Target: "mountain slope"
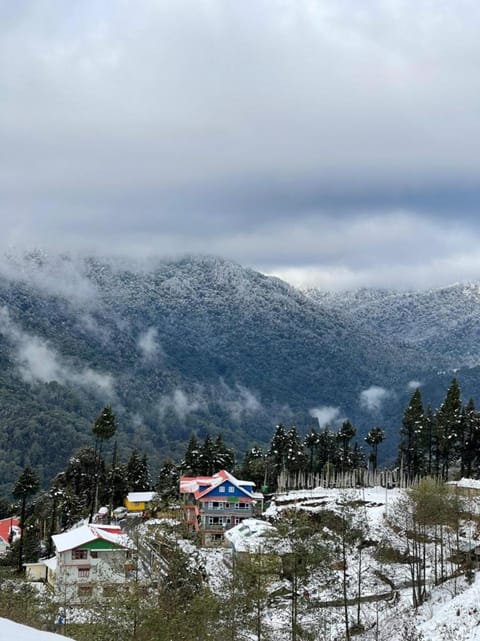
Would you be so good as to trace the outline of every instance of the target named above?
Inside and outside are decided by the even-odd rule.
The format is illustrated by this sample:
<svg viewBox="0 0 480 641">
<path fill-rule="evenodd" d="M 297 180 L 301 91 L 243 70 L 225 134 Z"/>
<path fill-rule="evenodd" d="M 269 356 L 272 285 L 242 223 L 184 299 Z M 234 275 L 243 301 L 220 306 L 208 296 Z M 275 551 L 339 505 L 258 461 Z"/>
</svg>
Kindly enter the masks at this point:
<svg viewBox="0 0 480 641">
<path fill-rule="evenodd" d="M 318 304 L 287 284 L 222 259 L 193 257 L 148 265 L 127 265 L 120 261 L 45 256 L 37 253 L 24 258 L 12 257 L 0 267 L 0 443 L 0 471 L 6 484 L 17 476 L 19 469 L 27 463 L 39 468 L 46 480 L 62 466 L 74 447 L 91 441 L 90 425 L 103 405 L 111 402 L 119 422 L 119 444 L 124 453 L 133 447 L 146 451 L 155 464 L 166 453 L 180 454 L 191 431 L 221 433 L 239 452 L 254 442 L 268 442 L 276 421 L 296 422 L 301 428 L 313 423 L 308 411 L 325 405 L 337 409 L 337 417 L 349 416 L 363 428 L 396 413 L 401 399 L 393 394 L 386 414 L 361 402 L 361 392 L 377 385 L 404 389 L 409 379 L 421 369 L 421 358 L 415 349 L 406 349 L 353 325 L 347 314 L 332 308 L 319 309 Z"/>
<path fill-rule="evenodd" d="M 348 317 L 358 331 L 373 332 L 384 337 L 401 341 L 410 346 L 428 353 L 431 363 L 439 368 L 467 368 L 480 366 L 480 283 L 470 283 L 423 291 L 404 292 L 362 289 L 352 292 L 334 293 L 311 290 L 305 292 L 311 299 L 317 302 L 322 310 L 334 311 Z"/>
</svg>

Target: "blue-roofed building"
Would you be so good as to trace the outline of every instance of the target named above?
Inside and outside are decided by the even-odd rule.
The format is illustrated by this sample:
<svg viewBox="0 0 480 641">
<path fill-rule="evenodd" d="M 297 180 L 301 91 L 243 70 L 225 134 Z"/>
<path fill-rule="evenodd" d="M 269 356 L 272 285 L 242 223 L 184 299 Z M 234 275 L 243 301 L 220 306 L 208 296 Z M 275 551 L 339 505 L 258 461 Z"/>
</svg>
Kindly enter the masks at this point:
<svg viewBox="0 0 480 641">
<path fill-rule="evenodd" d="M 262 509 L 263 503 L 263 495 L 254 491 L 255 483 L 237 479 L 227 471 L 222 470 L 210 477 L 180 477 L 180 492 L 183 497 L 184 516 L 190 528 L 201 533 L 202 544 L 209 545 L 222 542 L 225 531 L 241 523 L 244 519 L 249 518 Z"/>
</svg>

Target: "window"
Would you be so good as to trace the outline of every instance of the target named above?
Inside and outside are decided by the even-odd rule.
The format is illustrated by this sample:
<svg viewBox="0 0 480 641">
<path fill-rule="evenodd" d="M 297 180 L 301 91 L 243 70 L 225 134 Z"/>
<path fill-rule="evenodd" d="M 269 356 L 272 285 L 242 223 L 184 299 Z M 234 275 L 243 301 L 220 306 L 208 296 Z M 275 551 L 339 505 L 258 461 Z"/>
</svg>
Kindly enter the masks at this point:
<svg viewBox="0 0 480 641">
<path fill-rule="evenodd" d="M 105 585 L 103 588 L 103 596 L 107 597 L 111 597 L 115 595 L 116 594 L 118 590 L 118 586 L 114 585 Z"/>
<path fill-rule="evenodd" d="M 136 574 L 136 568 L 135 564 L 130 562 L 131 563 L 125 563 L 124 567 L 125 577 L 125 578 L 129 579 L 131 578 L 135 578 Z"/>
<path fill-rule="evenodd" d="M 228 491 L 233 494 L 235 490 L 234 486 L 229 486 Z"/>
<path fill-rule="evenodd" d="M 210 525 L 216 525 L 223 522 L 223 521 L 220 517 L 216 517 L 210 516 L 208 519 L 209 526 Z"/>
<path fill-rule="evenodd" d="M 88 554 L 87 550 L 78 549 L 74 549 L 73 551 L 72 549 L 72 559 L 74 560 L 78 560 L 87 559 Z"/>
<path fill-rule="evenodd" d="M 81 597 L 90 597 L 92 594 L 92 586 L 78 586 L 78 596 Z"/>
<path fill-rule="evenodd" d="M 98 558 L 98 552 L 96 551 L 91 551 L 90 554 L 91 558 L 96 559 Z"/>
<path fill-rule="evenodd" d="M 220 494 L 221 493 L 225 493 L 225 486 L 221 486 L 219 489 Z"/>
<path fill-rule="evenodd" d="M 81 578 L 88 578 L 89 576 L 90 568 L 88 567 L 79 567 L 78 570 L 78 577 Z"/>
</svg>

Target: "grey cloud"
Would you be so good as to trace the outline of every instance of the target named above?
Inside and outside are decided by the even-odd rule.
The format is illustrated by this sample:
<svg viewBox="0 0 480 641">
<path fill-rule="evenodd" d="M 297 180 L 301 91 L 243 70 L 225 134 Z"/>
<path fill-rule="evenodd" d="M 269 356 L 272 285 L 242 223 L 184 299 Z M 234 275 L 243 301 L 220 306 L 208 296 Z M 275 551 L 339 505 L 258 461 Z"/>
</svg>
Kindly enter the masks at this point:
<svg viewBox="0 0 480 641">
<path fill-rule="evenodd" d="M 210 402 L 224 409 L 232 419 L 238 422 L 245 416 L 250 416 L 262 410 L 263 406 L 253 391 L 239 384 L 231 387 L 221 379 L 217 385 L 213 385 L 208 388 L 198 385 L 192 390 L 185 390 L 181 388 L 177 388 L 169 393 L 162 396 L 157 404 L 157 408 L 161 419 L 171 410 L 182 422 L 191 414 L 207 410 Z"/>
<path fill-rule="evenodd" d="M 360 393 L 360 403 L 362 407 L 373 413 L 379 411 L 384 401 L 391 397 L 391 392 L 379 386 L 373 385 L 368 388 Z"/>
<path fill-rule="evenodd" d="M 54 381 L 63 385 L 68 384 L 75 384 L 89 388 L 94 391 L 99 390 L 105 396 L 110 399 L 115 398 L 114 379 L 110 374 L 98 372 L 88 367 L 76 368 L 61 357 L 49 342 L 37 336 L 26 333 L 16 324 L 12 320 L 6 307 L 1 307 L 0 312 L 0 331 L 14 346 L 14 356 L 20 375 L 26 382 L 31 383 L 41 382 L 45 383 Z"/>
<path fill-rule="evenodd" d="M 317 286 L 327 289 L 352 289 L 365 285 L 382 287 L 412 288 L 417 289 L 430 286 L 439 286 L 465 280 L 475 279 L 480 272 L 480 253 L 478 246 L 480 231 L 473 230 L 460 221 L 454 219 L 442 226 L 433 218 L 418 218 L 414 212 L 399 211 L 352 217 L 349 221 L 320 218 L 305 227 L 301 223 L 292 225 L 288 231 L 279 226 L 271 233 L 279 242 L 284 254 L 284 265 L 263 265 L 263 271 L 283 278 L 294 284 Z M 290 238 L 290 248 L 304 247 L 304 259 L 292 249 L 288 250 L 288 238 Z"/>
<path fill-rule="evenodd" d="M 238 422 L 245 416 L 249 416 L 261 411 L 263 407 L 260 401 L 255 394 L 248 388 L 237 383 L 234 387 L 229 387 L 222 379 L 218 388 L 213 391 L 213 397 L 218 403 L 222 407 L 228 412 L 232 419 Z"/>
<path fill-rule="evenodd" d="M 71 303 L 89 307 L 95 304 L 97 293 L 92 281 L 88 279 L 85 273 L 85 264 L 82 260 L 78 260 L 71 254 L 46 253 L 37 249 L 33 251 L 9 251 L 0 256 L 0 275 L 8 280 L 23 282 L 48 293 L 60 296 Z"/>
<path fill-rule="evenodd" d="M 310 416 L 317 419 L 320 427 L 321 428 L 338 424 L 344 420 L 341 416 L 341 411 L 339 407 L 329 406 L 319 406 L 319 407 L 310 409 L 309 412 Z"/>
<path fill-rule="evenodd" d="M 133 254 L 217 253 L 277 274 L 315 272 L 318 284 L 377 284 L 379 272 L 398 286 L 416 286 L 415 266 L 423 282 L 473 276 L 480 262 L 475 252 L 467 252 L 459 237 L 479 240 L 478 138 L 480 90 L 478 84 L 480 7 L 462 0 L 448 0 L 435 8 L 409 2 L 352 1 L 260 0 L 249 7 L 233 0 L 214 2 L 191 0 L 165 1 L 83 2 L 73 9 L 62 2 L 30 1 L 0 6 L 0 61 L 0 83 L 5 89 L 0 114 L 3 155 L 0 164 L 2 243 Z M 389 227 L 408 218 L 414 223 L 409 240 L 401 234 L 397 245 Z"/>
<path fill-rule="evenodd" d="M 138 339 L 137 344 L 143 358 L 148 361 L 161 357 L 163 353 L 158 337 L 158 330 L 154 327 L 150 327 L 142 333 L 141 333 Z"/>
<path fill-rule="evenodd" d="M 164 418 L 166 414 L 170 411 L 176 415 L 180 421 L 184 422 L 189 415 L 198 411 L 206 409 L 206 401 L 203 394 L 203 389 L 199 387 L 194 392 L 188 392 L 179 387 L 168 394 L 163 395 L 157 403 L 157 407 L 160 419 Z"/>
<path fill-rule="evenodd" d="M 414 380 L 410 380 L 407 385 L 407 389 L 411 391 L 414 391 L 422 386 L 422 382 L 420 381 Z"/>
<path fill-rule="evenodd" d="M 131 418 L 133 426 L 137 428 L 138 428 L 144 425 L 144 420 L 140 413 L 134 413 Z"/>
</svg>

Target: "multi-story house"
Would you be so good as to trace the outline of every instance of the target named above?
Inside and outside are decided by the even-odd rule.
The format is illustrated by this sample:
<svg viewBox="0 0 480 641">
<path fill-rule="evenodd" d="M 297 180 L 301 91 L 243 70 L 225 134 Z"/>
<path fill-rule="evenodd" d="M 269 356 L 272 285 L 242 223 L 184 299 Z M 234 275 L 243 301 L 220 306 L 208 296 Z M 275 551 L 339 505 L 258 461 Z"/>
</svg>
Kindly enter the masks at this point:
<svg viewBox="0 0 480 641">
<path fill-rule="evenodd" d="M 43 563 L 47 566 L 47 580 L 53 587 L 57 595 L 69 602 L 77 602 L 89 597 L 109 596 L 130 577 L 135 567 L 132 561 L 133 543 L 118 526 L 85 524 L 52 537 L 56 551 L 55 557 Z"/>
<path fill-rule="evenodd" d="M 252 517 L 257 510 L 256 508 L 262 505 L 263 495 L 253 491 L 255 484 L 250 481 L 239 480 L 227 471 L 223 470 L 210 477 L 180 477 L 180 492 L 183 496 L 183 507 L 185 519 L 190 529 L 201 532 L 202 544 L 206 545 L 221 542 L 225 531 L 241 523 L 244 519 Z"/>
</svg>

